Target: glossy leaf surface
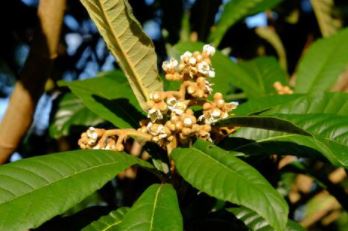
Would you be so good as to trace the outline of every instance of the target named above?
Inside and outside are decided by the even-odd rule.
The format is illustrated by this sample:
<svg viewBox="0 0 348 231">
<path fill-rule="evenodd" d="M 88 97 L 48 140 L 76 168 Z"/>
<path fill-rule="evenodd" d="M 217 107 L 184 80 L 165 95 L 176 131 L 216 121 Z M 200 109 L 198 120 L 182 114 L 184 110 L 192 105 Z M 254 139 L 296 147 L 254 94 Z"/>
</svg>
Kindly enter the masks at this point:
<svg viewBox="0 0 348 231">
<path fill-rule="evenodd" d="M 183 230 L 183 223 L 175 190 L 170 184 L 155 184 L 151 186 L 143 193 L 129 210 L 125 216 L 118 230 L 127 231 L 159 231 L 163 230 L 174 231 Z"/>
<path fill-rule="evenodd" d="M 50 135 L 54 138 L 58 138 L 62 136 L 66 136 L 69 134 L 70 130 L 73 126 L 93 126 L 100 123 L 105 120 L 102 119 L 83 105 L 82 100 L 70 93 L 66 93 L 60 100 L 58 104 L 58 109 L 55 114 L 49 128 Z"/>
<path fill-rule="evenodd" d="M 137 164 L 149 168 L 153 167 L 150 164 L 127 154 L 110 151 L 84 151 L 73 151 L 30 158 L 5 165 L 0 167 L 0 230 L 25 230 L 37 227 L 45 221 L 50 219 L 55 216 L 62 213 L 88 196 L 114 177 L 120 172 L 130 166 Z"/>
<path fill-rule="evenodd" d="M 86 107 L 96 114 L 120 128 L 128 128 L 134 126 L 138 126 L 138 122 L 142 118 L 141 109 L 135 98 L 129 85 L 123 74 L 118 71 L 113 72 L 109 72 L 95 78 L 85 80 L 68 82 L 61 82 L 60 85 L 69 87 L 72 92 L 81 99 Z"/>
<path fill-rule="evenodd" d="M 239 208 L 231 208 L 226 210 L 234 214 L 238 219 L 242 220 L 247 227 L 252 231 L 273 231 L 274 229 L 261 217 L 257 214 L 251 210 L 246 208 L 241 207 Z M 304 231 L 305 229 L 294 221 L 288 220 L 287 227 L 286 225 L 285 231 Z"/>
<path fill-rule="evenodd" d="M 92 223 L 81 230 L 86 231 L 99 231 L 103 230 L 104 231 L 108 231 L 117 230 L 117 229 L 123 220 L 124 216 L 128 212 L 128 208 L 127 207 L 123 207 L 109 213 L 108 215 L 103 216 L 96 221 L 92 222 Z"/>
<path fill-rule="evenodd" d="M 241 0 L 234 0 L 226 3 L 223 7 L 223 12 L 220 19 L 217 23 L 215 28 L 213 30 L 209 39 L 213 44 L 217 46 L 221 41 L 224 35 L 230 27 L 240 20 L 244 17 L 269 9 L 273 7 L 283 0 L 247 0 L 249 1 Z"/>
<path fill-rule="evenodd" d="M 346 42 L 348 39 L 348 29 L 345 29 L 338 32 L 334 35 L 328 38 L 318 40 L 307 50 L 299 65 L 297 75 L 295 90 L 296 92 L 301 93 L 313 92 L 320 93 L 323 91 L 328 91 L 334 84 L 337 80 L 340 74 L 347 68 L 348 62 L 348 43 Z"/>
<path fill-rule="evenodd" d="M 197 141 L 192 148 L 178 148 L 173 151 L 172 156 L 175 162 L 177 170 L 184 178 L 188 182 L 201 191 L 219 199 L 228 201 L 251 209 L 268 221 L 275 230 L 284 230 L 287 222 L 288 207 L 285 201 L 279 194 L 263 177 L 259 172 L 249 165 L 236 157 L 210 143 L 202 141 Z"/>
</svg>

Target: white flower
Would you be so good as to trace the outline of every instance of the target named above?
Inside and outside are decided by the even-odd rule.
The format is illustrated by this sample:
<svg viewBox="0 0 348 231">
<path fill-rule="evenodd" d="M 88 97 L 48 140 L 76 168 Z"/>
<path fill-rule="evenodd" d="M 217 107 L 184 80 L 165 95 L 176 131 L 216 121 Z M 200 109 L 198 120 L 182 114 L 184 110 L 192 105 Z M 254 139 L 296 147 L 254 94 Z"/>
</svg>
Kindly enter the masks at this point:
<svg viewBox="0 0 348 231">
<path fill-rule="evenodd" d="M 178 115 L 182 115 L 185 111 L 187 107 L 187 103 L 182 101 L 178 101 L 176 98 L 172 97 L 171 97 L 166 100 L 169 109 L 170 110 L 176 114 Z"/>
<path fill-rule="evenodd" d="M 189 62 L 191 65 L 195 65 L 197 62 L 195 58 L 194 57 L 190 57 L 192 58 L 189 58 Z"/>
<path fill-rule="evenodd" d="M 171 71 L 175 69 L 178 65 L 178 61 L 176 59 L 172 58 L 168 61 L 164 61 L 162 65 L 162 69 L 165 71 Z"/>
<path fill-rule="evenodd" d="M 231 102 L 227 104 L 229 109 L 228 108 L 229 111 L 233 110 L 237 108 L 239 104 L 238 102 Z"/>
<path fill-rule="evenodd" d="M 188 127 L 192 125 L 193 123 L 192 119 L 188 117 L 186 117 L 186 119 L 185 117 L 183 121 L 184 125 L 184 126 Z"/>
<path fill-rule="evenodd" d="M 221 114 L 221 110 L 220 110 L 216 108 L 211 112 L 211 116 L 215 118 L 220 118 Z"/>
<path fill-rule="evenodd" d="M 95 144 L 98 138 L 98 135 L 94 127 L 90 127 L 87 131 L 86 133 L 89 140 L 88 139 L 88 144 L 91 145 Z"/>
<path fill-rule="evenodd" d="M 233 105 L 233 109 L 237 108 L 239 104 L 238 102 L 234 101 L 229 103 L 232 107 Z"/>
<path fill-rule="evenodd" d="M 215 85 L 209 82 L 210 81 L 205 80 L 205 87 L 209 94 L 211 94 L 213 90 L 212 86 Z"/>
<path fill-rule="evenodd" d="M 154 124 L 150 122 L 147 126 L 147 130 L 151 135 L 160 139 L 166 138 L 168 136 L 165 130 L 165 127 L 161 124 Z"/>
<path fill-rule="evenodd" d="M 215 71 L 216 70 L 212 69 L 208 72 L 208 76 L 211 78 L 215 78 Z"/>
<path fill-rule="evenodd" d="M 203 53 L 204 53 L 209 56 L 213 56 L 214 55 L 216 50 L 215 49 L 214 47 L 208 44 L 207 44 L 203 46 Z"/>
<path fill-rule="evenodd" d="M 188 51 L 187 51 L 182 55 L 180 57 L 181 61 L 187 62 L 192 57 L 192 53 Z"/>
<path fill-rule="evenodd" d="M 198 121 L 203 121 L 205 118 L 204 114 L 203 114 L 198 117 Z"/>
<path fill-rule="evenodd" d="M 207 76 L 211 70 L 209 64 L 204 61 L 201 62 L 197 64 L 197 68 L 198 72 L 202 74 Z"/>
<path fill-rule="evenodd" d="M 163 116 L 160 110 L 159 109 L 151 108 L 148 112 L 148 113 L 147 117 L 150 118 L 151 121 L 154 122 L 157 120 L 159 120 L 163 118 Z"/>
<path fill-rule="evenodd" d="M 154 92 L 150 94 L 150 99 L 155 101 L 159 101 L 160 99 L 160 93 L 158 92 Z"/>
</svg>

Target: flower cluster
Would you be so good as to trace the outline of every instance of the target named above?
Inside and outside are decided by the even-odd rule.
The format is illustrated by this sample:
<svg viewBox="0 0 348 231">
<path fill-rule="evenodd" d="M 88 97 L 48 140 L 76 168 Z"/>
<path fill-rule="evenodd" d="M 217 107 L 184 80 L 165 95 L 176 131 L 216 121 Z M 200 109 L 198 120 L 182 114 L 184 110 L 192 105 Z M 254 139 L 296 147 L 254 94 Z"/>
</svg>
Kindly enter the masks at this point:
<svg viewBox="0 0 348 231">
<path fill-rule="evenodd" d="M 282 84 L 281 82 L 277 81 L 275 82 L 274 82 L 273 86 L 279 95 L 289 94 L 293 94 L 293 90 L 289 87 Z"/>
<path fill-rule="evenodd" d="M 231 111 L 237 107 L 238 103 L 226 103 L 223 98 L 222 94 L 218 92 L 214 94 L 212 102 L 208 99 L 213 90 L 209 79 L 215 77 L 215 71 L 212 66 L 211 58 L 215 52 L 215 48 L 206 44 L 201 52 L 186 52 L 180 57 L 180 61 L 173 58 L 163 63 L 162 67 L 165 73 L 166 79 L 170 81 L 180 81 L 181 85 L 178 91 L 172 91 L 154 92 L 150 95 L 150 99 L 147 103 L 147 119 L 140 122 L 140 128 L 136 131 L 144 140 L 154 142 L 166 149 L 170 153 L 173 148 L 184 145 L 188 145 L 196 138 L 198 138 L 210 141 L 213 132 L 219 130 L 213 127 L 216 122 L 227 117 Z M 124 141 L 124 137 L 116 137 L 120 134 L 112 133 L 106 136 L 107 131 L 91 128 L 85 133 L 83 133 L 79 142 L 81 148 L 95 148 L 100 149 L 123 150 L 121 146 Z"/>
</svg>

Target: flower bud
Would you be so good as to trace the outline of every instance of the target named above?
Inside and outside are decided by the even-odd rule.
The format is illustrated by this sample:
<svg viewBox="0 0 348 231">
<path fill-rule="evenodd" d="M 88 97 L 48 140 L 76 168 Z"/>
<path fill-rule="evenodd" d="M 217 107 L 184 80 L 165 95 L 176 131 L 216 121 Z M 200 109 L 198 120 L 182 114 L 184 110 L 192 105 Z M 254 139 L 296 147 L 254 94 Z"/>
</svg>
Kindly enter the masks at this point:
<svg viewBox="0 0 348 231">
<path fill-rule="evenodd" d="M 203 53 L 207 55 L 208 56 L 212 56 L 214 55 L 216 50 L 215 49 L 214 47 L 208 44 L 207 44 L 203 46 Z"/>
</svg>

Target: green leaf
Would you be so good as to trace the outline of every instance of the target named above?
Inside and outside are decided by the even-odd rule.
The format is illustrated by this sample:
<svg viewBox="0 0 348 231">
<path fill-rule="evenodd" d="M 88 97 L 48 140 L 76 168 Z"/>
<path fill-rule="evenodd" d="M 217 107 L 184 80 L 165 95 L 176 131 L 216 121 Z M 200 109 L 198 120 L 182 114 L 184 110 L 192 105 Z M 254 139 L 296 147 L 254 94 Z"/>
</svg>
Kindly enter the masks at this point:
<svg viewBox="0 0 348 231">
<path fill-rule="evenodd" d="M 210 35 L 209 41 L 213 43 L 216 46 L 218 46 L 222 39 L 224 35 L 230 27 L 243 18 L 249 15 L 255 14 L 259 12 L 264 11 L 273 7 L 281 2 L 283 0 L 247 0 L 249 1 L 241 0 L 231 0 L 226 3 L 223 7 L 223 11 L 220 19 L 212 31 Z"/>
<path fill-rule="evenodd" d="M 130 210 L 126 214 L 118 230 L 127 231 L 138 231 L 158 231 L 162 230 L 175 231 L 183 230 L 183 222 L 175 190 L 170 184 L 154 184 L 147 189 L 134 204 Z"/>
<path fill-rule="evenodd" d="M 348 115 L 348 94 L 344 93 L 321 93 L 317 94 L 304 94 L 282 95 L 278 95 L 263 97 L 256 99 L 252 99 L 245 103 L 238 106 L 236 110 L 233 111 L 234 114 L 239 115 L 248 115 L 258 113 L 263 113 L 263 115 L 270 115 L 278 113 L 287 114 L 307 114 L 320 113 L 342 115 Z"/>
<path fill-rule="evenodd" d="M 147 102 L 151 93 L 154 92 L 163 90 L 162 82 L 160 80 L 157 69 L 157 59 L 154 47 L 151 40 L 143 31 L 140 24 L 133 15 L 131 7 L 126 0 L 81 0 L 105 41 L 109 49 L 116 58 L 122 69 L 125 73 L 136 97 L 141 107 L 145 110 Z"/>
<path fill-rule="evenodd" d="M 112 179 L 117 174 L 128 167 L 136 164 L 148 168 L 153 168 L 150 164 L 127 154 L 110 151 L 99 151 L 93 150 L 85 151 L 79 150 L 30 158 L 11 163 L 0 167 L 0 230 L 26 230 L 37 227 L 44 222 L 66 211 L 73 206 L 101 187 L 108 181 Z"/>
<path fill-rule="evenodd" d="M 293 94 L 289 95 L 278 95 L 266 96 L 258 98 L 249 99 L 247 102 L 240 105 L 234 110 L 233 109 L 233 114 L 240 116 L 249 115 L 264 112 L 281 105 L 286 105 L 290 103 L 296 99 L 301 97 L 304 95 L 298 94 Z"/>
<path fill-rule="evenodd" d="M 277 81 L 281 82 L 283 85 L 287 85 L 288 83 L 285 72 L 283 71 L 278 62 L 274 57 L 259 57 L 249 61 L 240 63 L 240 65 L 245 71 L 249 73 L 249 76 L 252 76 L 252 80 L 254 81 L 255 85 L 253 89 L 249 89 L 254 92 L 253 95 L 254 97 L 258 97 L 277 93 L 273 85 Z"/>
<path fill-rule="evenodd" d="M 303 115 L 293 114 L 276 114 L 271 116 L 261 116 L 239 117 L 231 118 L 221 123 L 225 124 L 249 127 L 255 127 L 253 128 L 241 128 L 233 135 L 236 137 L 241 137 L 255 140 L 259 142 L 270 141 L 289 141 L 315 149 L 322 153 L 326 158 L 334 164 L 339 166 L 348 167 L 348 158 L 345 154 L 348 150 L 348 132 L 348 118 L 346 117 L 327 114 L 307 114 Z"/>
<path fill-rule="evenodd" d="M 67 93 L 60 99 L 58 105 L 58 109 L 53 116 L 53 120 L 49 127 L 49 132 L 51 137 L 56 138 L 68 135 L 70 131 L 71 127 L 80 125 L 85 126 L 93 126 L 103 122 L 104 120 L 99 117 L 84 106 L 81 100 L 72 94 L 71 93 Z"/>
<path fill-rule="evenodd" d="M 328 38 L 318 40 L 307 50 L 299 65 L 297 75 L 295 91 L 299 93 L 314 92 L 318 93 L 329 90 L 337 80 L 340 74 L 348 68 L 348 43 L 346 42 L 348 39 L 348 29 L 345 29 L 338 32 L 334 35 Z"/>
<path fill-rule="evenodd" d="M 107 231 L 116 230 L 120 225 L 125 215 L 128 211 L 129 210 L 127 207 L 123 207 L 109 213 L 108 215 L 103 216 L 96 221 L 93 222 L 81 230 L 86 231 L 102 231 L 100 230 Z"/>
<path fill-rule="evenodd" d="M 267 116 L 233 116 L 227 119 L 223 120 L 218 123 L 218 125 L 231 125 L 237 127 L 248 127 L 265 129 L 290 133 L 310 136 L 311 134 L 302 128 L 291 120 L 282 119 L 281 116 L 284 116 L 280 114 L 277 115 Z"/>
<path fill-rule="evenodd" d="M 216 77 L 210 80 L 214 85 L 214 91 L 223 93 L 225 96 L 233 92 L 235 86 L 240 88 L 244 90 L 245 94 L 250 97 L 259 97 L 264 91 L 259 84 L 265 84 L 259 79 L 265 78 L 266 73 L 268 75 L 270 71 L 274 71 L 278 74 L 276 76 L 272 74 L 271 77 L 266 76 L 268 77 L 270 82 L 274 79 L 281 80 L 285 77 L 280 77 L 282 75 L 274 61 L 270 61 L 271 59 L 266 58 L 267 62 L 262 59 L 258 59 L 258 61 L 253 61 L 250 65 L 254 66 L 253 69 L 249 72 L 246 70 L 248 63 L 241 65 L 237 64 L 230 59 L 219 51 L 218 50 L 212 58 L 212 64 L 214 68 L 216 73 Z M 182 53 L 186 51 L 199 51 L 203 48 L 203 43 L 195 42 L 183 42 L 175 45 L 169 52 L 171 56 L 178 57 Z M 270 65 L 266 67 L 259 66 L 260 62 L 266 62 Z M 261 72 L 257 78 L 254 77 L 255 72 Z"/>
<path fill-rule="evenodd" d="M 348 158 L 346 154 L 348 151 L 347 143 L 348 137 L 347 133 L 348 129 L 348 122 L 347 118 L 348 112 L 348 94 L 342 93 L 320 93 L 322 94 L 301 95 L 293 100 L 289 98 L 291 101 L 279 104 L 262 113 L 260 116 L 241 117 L 231 117 L 230 121 L 222 121 L 219 123 L 227 123 L 250 128 L 241 128 L 232 136 L 255 140 L 259 145 L 267 145 L 269 150 L 271 142 L 293 142 L 299 145 L 307 146 L 320 152 L 334 165 L 348 167 Z M 247 114 L 253 110 L 252 107 L 256 105 L 256 109 L 261 109 L 263 102 L 268 107 L 267 98 L 261 100 L 251 101 L 249 106 L 242 110 L 241 114 Z M 239 151 L 250 150 L 256 143 L 250 143 L 238 148 Z M 312 152 L 308 154 L 316 154 L 316 152 Z M 273 104 L 270 99 L 269 105 Z M 262 103 L 257 106 L 258 101 Z"/>
<path fill-rule="evenodd" d="M 247 208 L 241 207 L 237 208 L 232 208 L 226 209 L 227 211 L 232 213 L 239 219 L 252 231 L 273 231 L 274 229 L 261 217 L 253 211 Z M 304 231 L 305 229 L 294 221 L 288 220 L 287 227 L 286 225 L 285 231 Z"/>
<path fill-rule="evenodd" d="M 143 116 L 140 111 L 142 111 L 137 102 L 127 81 L 122 73 L 118 71 L 103 73 L 102 75 L 95 78 L 80 81 L 64 82 L 60 82 L 60 86 L 66 86 L 77 96 L 81 99 L 86 107 L 96 114 L 120 128 L 134 127 L 138 126 L 139 120 L 143 118 Z"/>
<path fill-rule="evenodd" d="M 310 94 L 302 95 L 301 97 L 297 97 L 292 101 L 282 104 L 277 105 L 270 110 L 263 113 L 269 115 L 278 113 L 287 114 L 332 114 L 344 116 L 344 115 L 348 115 L 348 93 L 320 93 L 318 94 Z"/>
<path fill-rule="evenodd" d="M 276 230 L 284 230 L 287 222 L 288 207 L 285 201 L 279 194 L 263 177 L 258 171 L 246 163 L 227 152 L 207 142 L 201 141 L 197 141 L 192 148 L 178 148 L 173 151 L 171 155 L 175 162 L 177 170 L 184 179 L 196 188 L 208 194 L 221 200 L 225 200 L 251 209 L 266 220 Z"/>
</svg>

